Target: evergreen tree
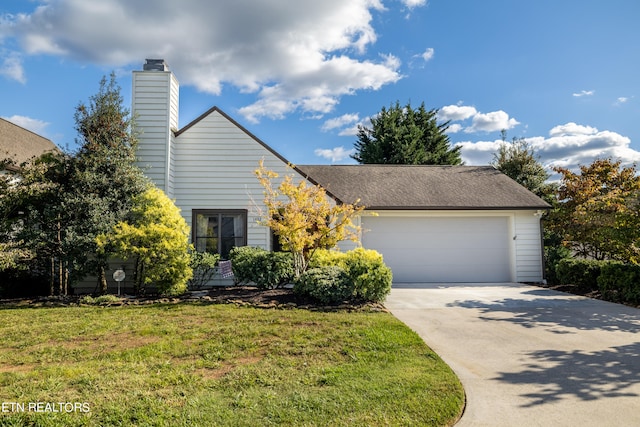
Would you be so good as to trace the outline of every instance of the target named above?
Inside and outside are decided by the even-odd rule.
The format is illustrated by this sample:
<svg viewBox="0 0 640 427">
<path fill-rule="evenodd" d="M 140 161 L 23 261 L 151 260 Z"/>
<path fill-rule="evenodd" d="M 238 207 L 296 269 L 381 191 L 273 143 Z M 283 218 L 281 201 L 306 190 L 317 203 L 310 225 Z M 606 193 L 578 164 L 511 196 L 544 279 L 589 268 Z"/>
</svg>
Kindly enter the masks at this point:
<svg viewBox="0 0 640 427">
<path fill-rule="evenodd" d="M 102 78 L 98 93 L 90 97 L 88 105 L 82 103 L 76 108 L 75 119 L 81 147 L 75 157 L 73 202 L 79 209 L 76 224 L 76 235 L 79 251 L 78 256 L 86 255 L 80 264 L 84 272 L 94 272 L 98 277 L 98 284 L 102 293 L 106 292 L 107 284 L 105 273 L 109 254 L 96 251 L 95 237 L 110 230 L 118 223 L 123 220 L 131 208 L 133 198 L 146 190 L 150 184 L 136 164 L 136 153 L 137 141 L 132 120 L 127 109 L 124 109 L 120 89 L 112 72 L 109 80 Z"/>
<path fill-rule="evenodd" d="M 461 165 L 460 147 L 451 148 L 449 138 L 446 132 L 449 126 L 449 121 L 438 125 L 436 116 L 438 111 L 434 109 L 427 111 L 423 102 L 417 109 L 413 109 L 409 103 L 403 107 L 397 102 L 388 109 L 383 107 L 378 115 L 371 118 L 371 128 L 359 125 L 357 139 L 355 145 L 356 153 L 350 157 L 362 164 L 402 164 L 425 165 Z"/>
<path fill-rule="evenodd" d="M 135 162 L 136 139 L 128 112 L 124 107 L 113 73 L 109 81 L 105 78 L 101 79 L 99 93 L 89 98 L 89 105 L 81 104 L 77 107 L 75 117 L 80 147 L 77 153 L 49 153 L 20 165 L 20 179 L 3 178 L 0 187 L 4 191 L 0 196 L 0 242 L 24 259 L 30 259 L 30 268 L 41 272 L 46 271 L 50 282 L 50 293 L 66 294 L 69 283 L 81 279 L 91 272 L 98 275 L 101 292 L 106 292 L 107 283 L 105 273 L 109 254 L 97 251 L 96 236 L 112 229 L 131 209 L 133 197 L 143 192 L 150 185 Z"/>
</svg>

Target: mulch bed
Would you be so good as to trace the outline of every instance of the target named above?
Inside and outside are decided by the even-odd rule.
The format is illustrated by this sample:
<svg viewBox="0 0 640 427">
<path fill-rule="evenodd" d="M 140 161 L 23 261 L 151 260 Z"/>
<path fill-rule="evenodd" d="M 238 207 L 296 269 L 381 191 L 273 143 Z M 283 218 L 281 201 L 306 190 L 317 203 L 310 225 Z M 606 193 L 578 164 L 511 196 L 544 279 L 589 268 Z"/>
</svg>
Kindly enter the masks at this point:
<svg viewBox="0 0 640 427">
<path fill-rule="evenodd" d="M 387 312 L 386 308 L 381 303 L 369 303 L 349 302 L 333 305 L 323 305 L 314 300 L 296 295 L 291 288 L 284 288 L 264 290 L 249 286 L 232 286 L 228 287 L 218 287 L 188 292 L 178 297 L 166 297 L 154 295 L 136 296 L 125 295 L 117 301 L 97 304 L 103 306 L 114 306 L 160 304 L 192 303 L 213 304 L 233 304 L 237 306 L 246 306 L 265 309 L 288 309 L 297 308 L 315 311 L 360 311 Z M 73 295 L 71 296 L 55 296 L 9 299 L 0 300 L 0 307 L 55 307 L 75 305 L 91 305 L 82 303 L 81 296 Z"/>
</svg>

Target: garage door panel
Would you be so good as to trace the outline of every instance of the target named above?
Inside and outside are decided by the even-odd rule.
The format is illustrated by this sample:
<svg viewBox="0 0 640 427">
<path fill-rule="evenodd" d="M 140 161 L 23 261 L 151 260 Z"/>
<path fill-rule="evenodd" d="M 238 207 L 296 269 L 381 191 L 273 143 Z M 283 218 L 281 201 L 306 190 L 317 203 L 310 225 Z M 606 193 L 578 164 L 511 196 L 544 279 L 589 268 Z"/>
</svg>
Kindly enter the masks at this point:
<svg viewBox="0 0 640 427">
<path fill-rule="evenodd" d="M 438 217 L 434 218 L 365 217 L 362 223 L 364 231 L 363 240 L 364 247 L 377 250 L 383 254 L 385 261 L 393 270 L 395 282 L 475 282 L 510 281 L 510 261 L 509 254 L 508 217 L 462 217 L 456 218 Z"/>
</svg>

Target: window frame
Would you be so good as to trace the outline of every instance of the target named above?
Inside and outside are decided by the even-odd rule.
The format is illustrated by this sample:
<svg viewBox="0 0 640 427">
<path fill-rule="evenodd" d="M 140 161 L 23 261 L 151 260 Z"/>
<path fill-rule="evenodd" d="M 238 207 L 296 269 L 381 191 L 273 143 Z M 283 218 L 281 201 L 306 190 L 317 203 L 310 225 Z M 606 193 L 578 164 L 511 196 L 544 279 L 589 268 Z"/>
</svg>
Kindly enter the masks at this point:
<svg viewBox="0 0 640 427">
<path fill-rule="evenodd" d="M 192 234 L 191 238 L 192 242 L 197 252 L 197 219 L 198 215 L 212 216 L 217 215 L 218 217 L 219 230 L 221 230 L 222 216 L 227 215 L 242 215 L 242 222 L 244 229 L 244 234 L 242 237 L 243 241 L 241 246 L 246 246 L 248 239 L 248 209 L 192 209 Z M 216 249 L 218 254 L 222 255 L 221 253 L 223 236 L 218 236 L 217 248 Z"/>
</svg>

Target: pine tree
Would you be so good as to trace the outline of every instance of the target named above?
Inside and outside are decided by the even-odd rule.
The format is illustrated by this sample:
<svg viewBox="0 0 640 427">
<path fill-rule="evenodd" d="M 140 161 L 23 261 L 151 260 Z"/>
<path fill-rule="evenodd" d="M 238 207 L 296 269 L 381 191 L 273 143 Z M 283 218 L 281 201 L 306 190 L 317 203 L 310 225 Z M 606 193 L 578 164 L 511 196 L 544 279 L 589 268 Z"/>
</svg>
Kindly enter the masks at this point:
<svg viewBox="0 0 640 427">
<path fill-rule="evenodd" d="M 98 93 L 90 97 L 88 105 L 82 103 L 76 108 L 75 119 L 81 147 L 75 157 L 75 188 L 73 194 L 73 203 L 79 208 L 76 234 L 80 251 L 87 255 L 81 264 L 86 273 L 90 271 L 98 276 L 98 284 L 102 293 L 106 292 L 107 284 L 105 273 L 109 254 L 103 252 L 97 253 L 95 240 L 96 236 L 111 229 L 119 222 L 123 220 L 131 208 L 133 198 L 145 191 L 150 185 L 143 172 L 136 164 L 136 153 L 137 141 L 133 123 L 128 111 L 124 106 L 119 87 L 112 72 L 109 81 L 102 77 Z"/>
<path fill-rule="evenodd" d="M 451 148 L 449 138 L 446 132 L 449 122 L 437 124 L 437 109 L 427 110 L 423 102 L 417 109 L 413 109 L 409 103 L 403 107 L 397 102 L 388 109 L 383 107 L 378 115 L 371 118 L 371 128 L 359 125 L 358 139 L 354 145 L 356 150 L 352 158 L 362 164 L 401 164 L 424 165 L 457 165 L 462 164 L 459 147 Z"/>
</svg>

